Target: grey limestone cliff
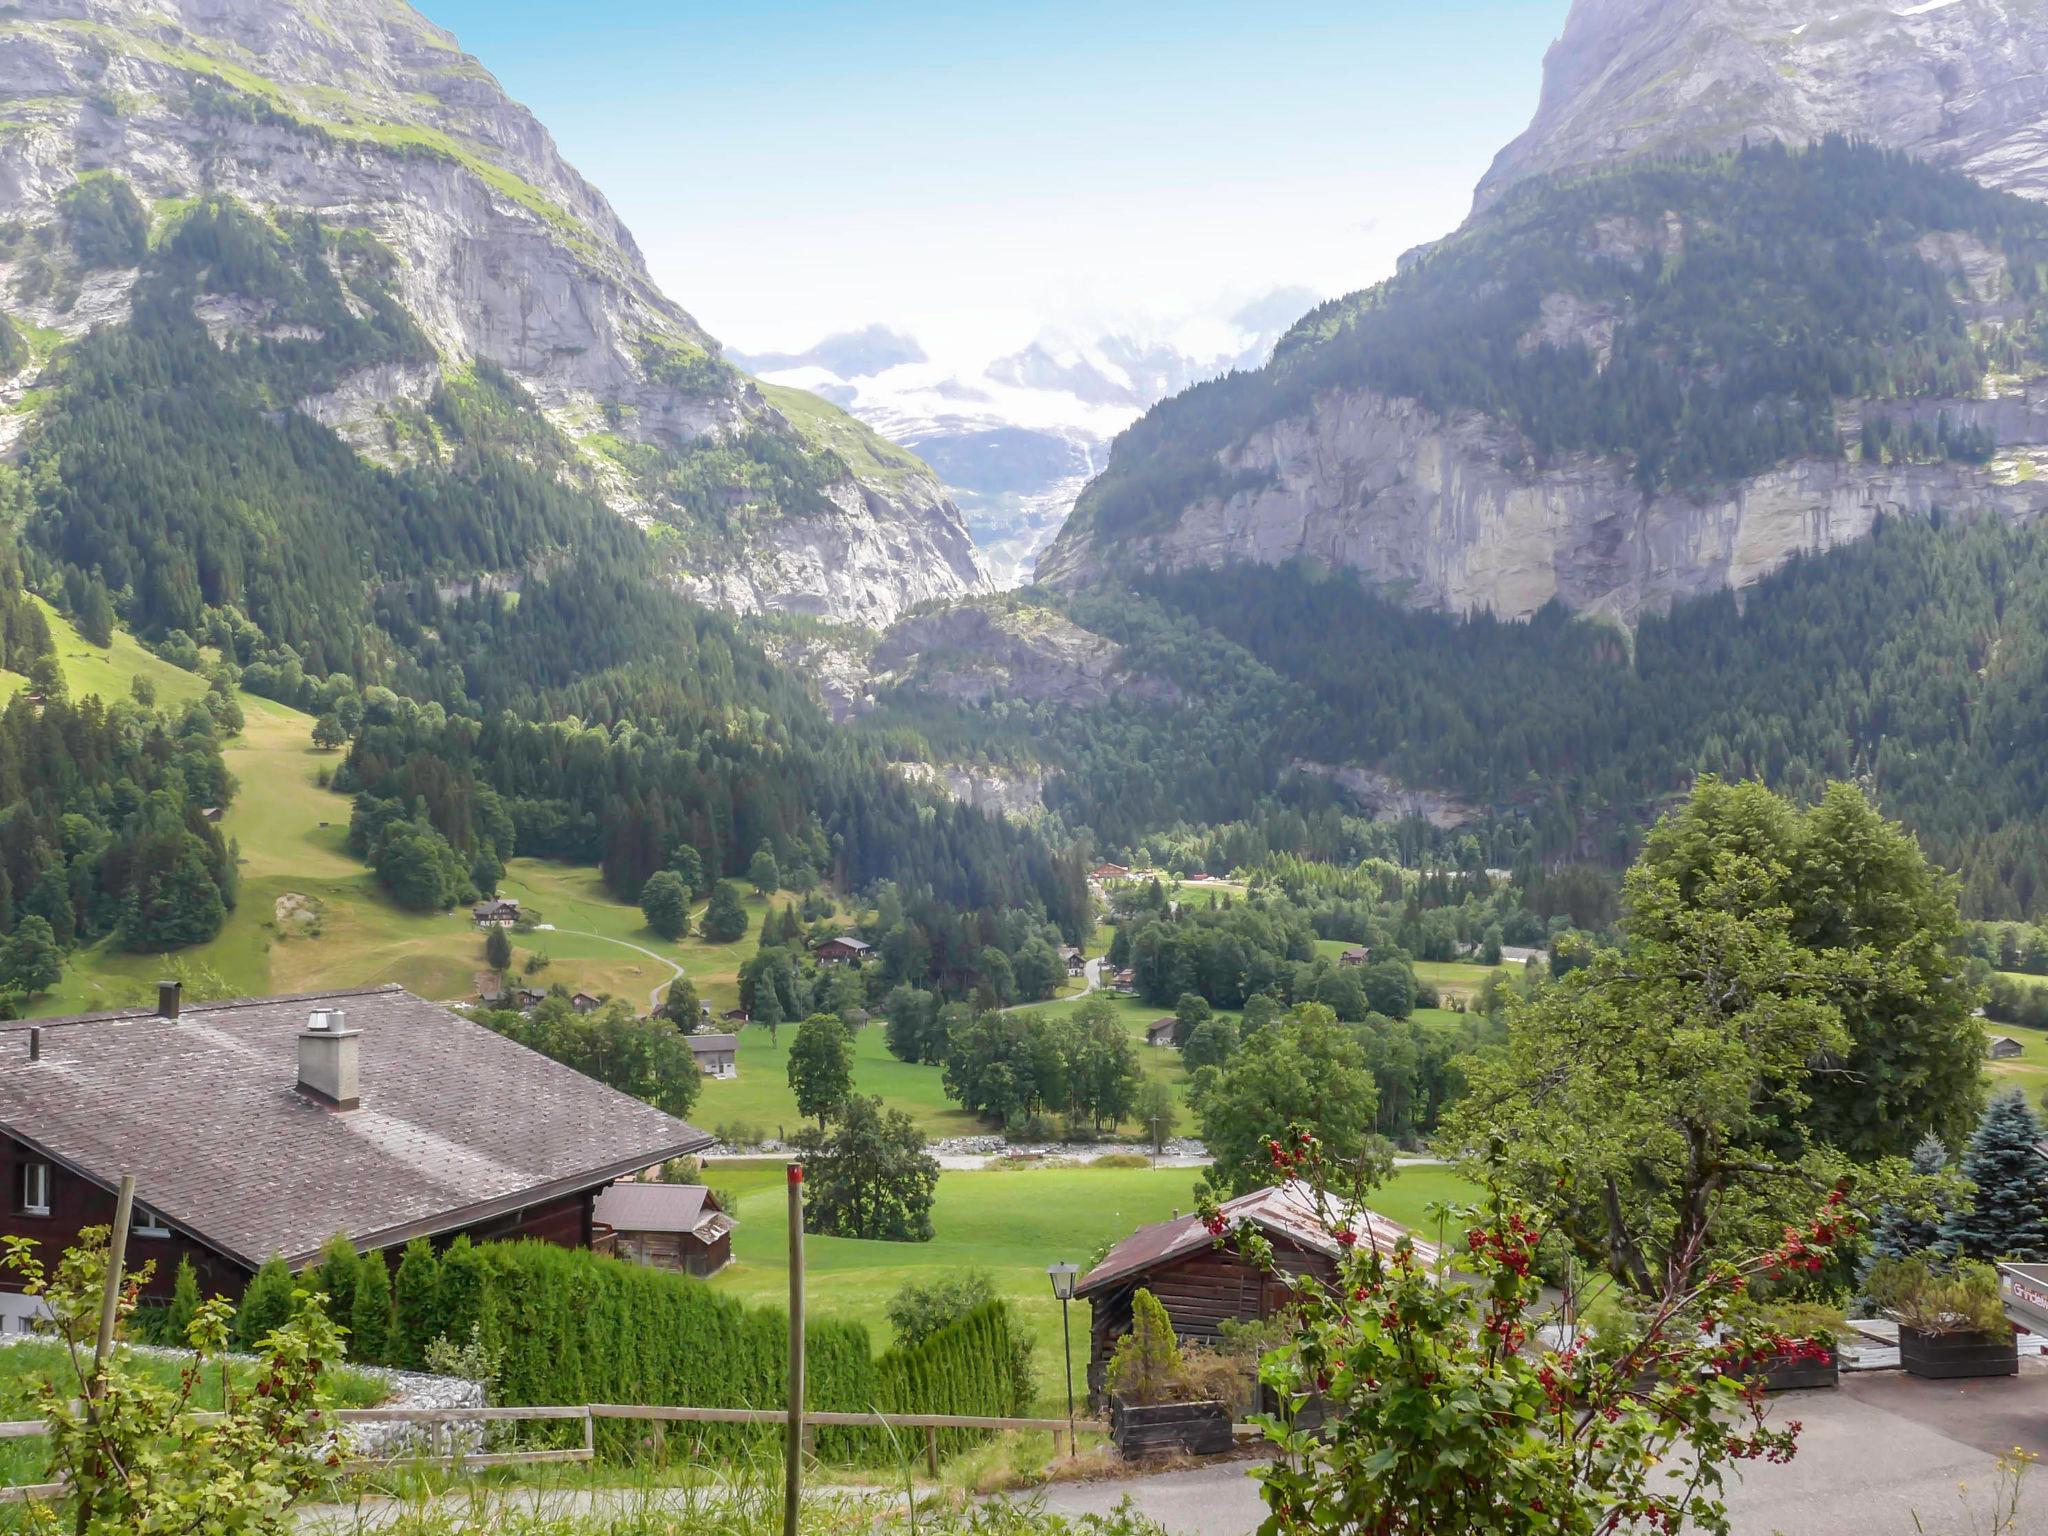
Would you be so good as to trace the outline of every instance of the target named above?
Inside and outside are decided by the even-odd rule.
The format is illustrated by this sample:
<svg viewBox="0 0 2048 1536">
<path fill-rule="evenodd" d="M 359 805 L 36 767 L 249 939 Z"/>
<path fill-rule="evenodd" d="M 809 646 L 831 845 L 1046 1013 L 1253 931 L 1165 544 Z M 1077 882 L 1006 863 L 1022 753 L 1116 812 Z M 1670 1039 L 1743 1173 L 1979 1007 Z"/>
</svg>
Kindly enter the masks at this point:
<svg viewBox="0 0 2048 1536">
<path fill-rule="evenodd" d="M 367 230 L 396 255 L 395 291 L 449 368 L 484 358 L 504 368 L 589 456 L 592 481 L 622 511 L 643 519 L 667 515 L 660 479 L 616 443 L 670 452 L 746 430 L 813 436 L 718 355 L 718 344 L 652 281 L 630 234 L 605 199 L 563 159 L 544 127 L 443 31 L 398 0 L 23 0 L 0 11 L 0 217 L 31 227 L 50 225 L 81 172 L 118 171 L 161 220 L 193 197 L 224 195 L 274 214 L 312 214 L 333 226 Z M 927 597 L 987 590 L 990 585 L 954 508 L 922 465 L 870 478 L 854 460 L 826 497 L 834 511 L 768 530 L 754 545 L 699 544 L 675 574 L 684 586 L 737 609 L 787 608 L 876 623 Z M 123 317 L 133 272 L 95 272 L 79 291 L 43 291 L 19 259 L 0 264 L 0 303 L 59 340 Z M 369 450 L 381 411 L 432 390 L 432 371 L 383 368 L 298 406 Z M 0 383 L 10 440 L 21 435 L 30 376 Z M 263 316 L 221 309 L 208 327 L 260 330 Z"/>
</svg>

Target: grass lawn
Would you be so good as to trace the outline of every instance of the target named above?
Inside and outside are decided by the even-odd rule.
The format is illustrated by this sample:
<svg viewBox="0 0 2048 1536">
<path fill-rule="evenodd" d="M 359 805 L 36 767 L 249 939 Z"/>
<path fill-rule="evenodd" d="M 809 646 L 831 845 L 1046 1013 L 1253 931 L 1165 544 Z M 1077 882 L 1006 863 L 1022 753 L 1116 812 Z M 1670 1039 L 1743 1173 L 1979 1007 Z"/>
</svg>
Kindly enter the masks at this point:
<svg viewBox="0 0 2048 1536">
<path fill-rule="evenodd" d="M 22 1342 L 0 1346 L 0 1423 L 41 1418 L 37 1393 L 40 1382 L 71 1386 L 76 1380 L 62 1344 L 52 1342 Z M 381 1380 L 344 1368 L 323 1374 L 316 1398 L 321 1404 L 369 1408 L 383 1402 L 389 1393 Z M 40 1482 L 46 1473 L 46 1446 L 41 1439 L 0 1440 L 0 1486 Z M 134 1353 L 127 1358 L 143 1375 L 159 1387 L 177 1389 L 183 1361 L 171 1356 Z M 208 1370 L 195 1394 L 196 1407 L 217 1411 L 221 1404 L 220 1376 L 217 1370 Z M 253 1363 L 245 1360 L 234 1364 L 235 1379 L 245 1382 L 253 1377 Z"/>
<path fill-rule="evenodd" d="M 2037 1098 L 2039 1091 L 2048 1081 L 2048 1031 L 2015 1025 L 1993 1023 L 1987 1020 L 1985 1026 L 1987 1036 L 2007 1036 L 2020 1042 L 2025 1049 L 2019 1057 L 1986 1061 L 1986 1070 L 1993 1088 L 2021 1085 L 2031 1098 Z"/>
<path fill-rule="evenodd" d="M 707 1081 L 690 1119 L 706 1129 L 743 1126 L 780 1138 L 802 1124 L 787 1079 L 787 1056 L 798 1029 L 794 1023 L 779 1026 L 772 1041 L 768 1029 L 755 1025 L 741 1026 L 736 1078 Z M 887 1052 L 885 1027 L 879 1019 L 856 1033 L 854 1086 L 858 1092 L 881 1095 L 891 1107 L 907 1110 L 925 1134 L 935 1137 L 969 1135 L 987 1129 L 974 1117 L 945 1099 L 940 1066 L 904 1064 Z"/>
<path fill-rule="evenodd" d="M 31 595 L 31 601 L 43 611 L 67 688 L 75 699 L 94 694 L 109 701 L 132 699 L 133 678 L 145 677 L 155 686 L 157 707 L 161 708 L 201 698 L 206 694 L 206 681 L 155 656 L 125 631 L 116 629 L 111 645 L 104 649 L 91 645 L 72 624 L 42 599 Z M 0 670 L 0 701 L 26 686 L 25 676 Z"/>
<path fill-rule="evenodd" d="M 1196 1172 L 1188 1169 L 1085 1168 L 943 1173 L 937 1186 L 932 1243 L 899 1244 L 813 1236 L 805 1240 L 812 1315 L 848 1318 L 867 1324 L 879 1350 L 891 1341 L 884 1307 L 904 1282 L 978 1266 L 992 1272 L 1000 1291 L 1014 1302 L 1037 1340 L 1041 1407 L 1063 1406 L 1064 1385 L 1060 1369 L 1060 1307 L 1051 1295 L 1045 1266 L 1063 1258 L 1086 1266 L 1101 1247 L 1142 1225 L 1193 1209 Z M 753 1304 L 785 1304 L 787 1293 L 786 1194 L 782 1163 L 757 1161 L 713 1164 L 705 1177 L 738 1198 L 733 1263 L 710 1283 Z M 1427 1166 L 1403 1169 L 1374 1197 L 1373 1206 L 1397 1221 L 1422 1224 L 1429 1203 L 1468 1196 L 1471 1189 L 1447 1169 Z M 1084 1376 L 1089 1315 L 1085 1304 L 1073 1307 L 1076 1382 Z"/>
</svg>

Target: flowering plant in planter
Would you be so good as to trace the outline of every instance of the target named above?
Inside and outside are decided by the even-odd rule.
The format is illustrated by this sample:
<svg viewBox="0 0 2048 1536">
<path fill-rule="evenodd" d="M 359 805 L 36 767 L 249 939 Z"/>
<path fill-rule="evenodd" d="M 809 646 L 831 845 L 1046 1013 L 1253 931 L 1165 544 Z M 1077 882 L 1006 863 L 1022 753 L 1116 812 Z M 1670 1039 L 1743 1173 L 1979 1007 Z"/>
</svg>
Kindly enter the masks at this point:
<svg viewBox="0 0 2048 1536">
<path fill-rule="evenodd" d="M 1637 1327 L 1597 1348 L 1565 1328 L 1551 1349 L 1535 1263 L 1541 1233 L 1524 1207 L 1496 1191 L 1482 1207 L 1444 1210 L 1463 1238 L 1435 1264 L 1426 1263 L 1409 1236 L 1383 1244 L 1352 1198 L 1331 1194 L 1315 1136 L 1298 1131 L 1270 1146 L 1278 1174 L 1301 1181 L 1339 1255 L 1334 1279 L 1288 1278 L 1299 1321 L 1291 1340 L 1265 1358 L 1261 1378 L 1290 1405 L 1321 1399 L 1329 1410 L 1318 1435 L 1297 1430 L 1287 1412 L 1257 1420 L 1285 1454 L 1261 1474 L 1268 1514 L 1260 1536 L 1341 1532 L 1372 1536 L 1432 1536 L 1451 1531 L 1502 1536 L 1581 1536 L 1626 1531 L 1729 1530 L 1721 1494 L 1728 1470 L 1747 1460 L 1789 1461 L 1801 1426 L 1767 1423 L 1763 1386 L 1748 1370 L 1753 1360 L 1823 1348 L 1728 1311 L 1754 1277 L 1817 1272 L 1856 1226 L 1838 1189 L 1811 1220 L 1747 1259 L 1702 1265 L 1698 1282 L 1649 1305 Z M 1248 1224 L 1232 1230 L 1213 1206 L 1204 1212 L 1213 1232 L 1270 1267 L 1271 1244 Z"/>
</svg>

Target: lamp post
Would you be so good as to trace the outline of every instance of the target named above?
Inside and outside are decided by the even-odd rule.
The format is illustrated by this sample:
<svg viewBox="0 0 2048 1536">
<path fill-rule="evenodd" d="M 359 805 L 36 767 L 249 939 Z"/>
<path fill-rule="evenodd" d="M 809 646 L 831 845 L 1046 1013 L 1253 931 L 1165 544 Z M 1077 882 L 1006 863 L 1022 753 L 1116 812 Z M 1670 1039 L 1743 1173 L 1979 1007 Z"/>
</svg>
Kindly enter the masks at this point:
<svg viewBox="0 0 2048 1536">
<path fill-rule="evenodd" d="M 1070 1262 L 1061 1261 L 1050 1265 L 1047 1271 L 1054 1294 L 1061 1302 L 1068 1416 L 1068 1455 L 1076 1455 L 1077 1449 L 1074 1433 L 1075 1413 L 1073 1388 L 1069 1304 L 1075 1293 L 1079 1270 L 1078 1266 Z"/>
</svg>

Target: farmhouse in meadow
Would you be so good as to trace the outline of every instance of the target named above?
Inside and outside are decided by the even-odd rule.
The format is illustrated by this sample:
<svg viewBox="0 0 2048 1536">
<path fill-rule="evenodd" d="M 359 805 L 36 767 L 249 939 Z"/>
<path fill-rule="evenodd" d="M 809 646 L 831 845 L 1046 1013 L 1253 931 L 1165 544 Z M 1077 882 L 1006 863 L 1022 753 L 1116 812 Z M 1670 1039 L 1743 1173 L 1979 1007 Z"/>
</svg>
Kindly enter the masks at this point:
<svg viewBox="0 0 2048 1536">
<path fill-rule="evenodd" d="M 2000 1035 L 1991 1037 L 1986 1043 L 1986 1056 L 1991 1059 L 2006 1059 L 2022 1055 L 2024 1051 L 2024 1043 L 2014 1038 Z"/>
<path fill-rule="evenodd" d="M 731 1261 L 731 1235 L 735 1224 L 709 1189 L 702 1185 L 638 1182 L 615 1183 L 598 1196 L 594 1212 L 597 1246 L 633 1262 L 708 1278 Z"/>
<path fill-rule="evenodd" d="M 1070 979 L 1084 976 L 1086 969 L 1086 958 L 1082 950 L 1075 946 L 1062 946 L 1059 951 L 1059 956 Z"/>
<path fill-rule="evenodd" d="M 1174 1045 L 1179 1025 L 1178 1018 L 1171 1016 L 1155 1020 L 1147 1026 L 1146 1035 L 1147 1044 L 1156 1047 L 1168 1047 Z"/>
<path fill-rule="evenodd" d="M 1079 1283 L 1074 1295 L 1091 1303 L 1092 1319 L 1087 1381 L 1091 1401 L 1100 1398 L 1116 1343 L 1131 1330 L 1133 1294 L 1142 1286 L 1163 1304 L 1179 1339 L 1208 1342 L 1219 1339 L 1221 1322 L 1260 1320 L 1286 1307 L 1286 1288 L 1240 1254 L 1227 1239 L 1219 1242 L 1196 1214 L 1142 1227 L 1117 1244 Z M 1259 1228 L 1270 1242 L 1276 1267 L 1287 1273 L 1333 1278 L 1341 1248 L 1319 1217 L 1311 1190 L 1297 1182 L 1258 1190 L 1225 1203 L 1220 1209 L 1231 1226 L 1247 1220 Z M 1333 1206 L 1365 1242 L 1389 1249 L 1407 1230 L 1375 1212 L 1340 1201 Z M 1440 1258 L 1436 1246 L 1415 1240 L 1417 1260 L 1432 1267 Z"/>
<path fill-rule="evenodd" d="M 47 1261 L 75 1242 L 82 1228 L 110 1223 L 122 1173 L 138 1177 L 129 1262 L 156 1261 L 149 1294 L 168 1297 L 180 1257 L 190 1257 L 203 1289 L 233 1296 L 273 1253 L 299 1270 L 338 1232 L 365 1253 L 392 1251 L 414 1238 L 535 1239 L 574 1248 L 592 1245 L 594 1202 L 610 1183 L 711 1145 L 710 1135 L 395 986 L 182 1006 L 177 983 L 163 983 L 156 1008 L 0 1025 L 0 1235 L 32 1238 Z M 0 1275 L 0 1331 L 20 1331 L 41 1306 Z"/>
<path fill-rule="evenodd" d="M 475 904 L 472 909 L 473 919 L 479 927 L 512 927 L 518 922 L 520 915 L 520 901 L 510 898 L 493 898 Z"/>
<path fill-rule="evenodd" d="M 686 1037 L 686 1042 L 699 1068 L 705 1075 L 723 1079 L 735 1078 L 738 1074 L 736 1061 L 738 1041 L 737 1035 L 730 1033 L 699 1033 Z"/>
</svg>

